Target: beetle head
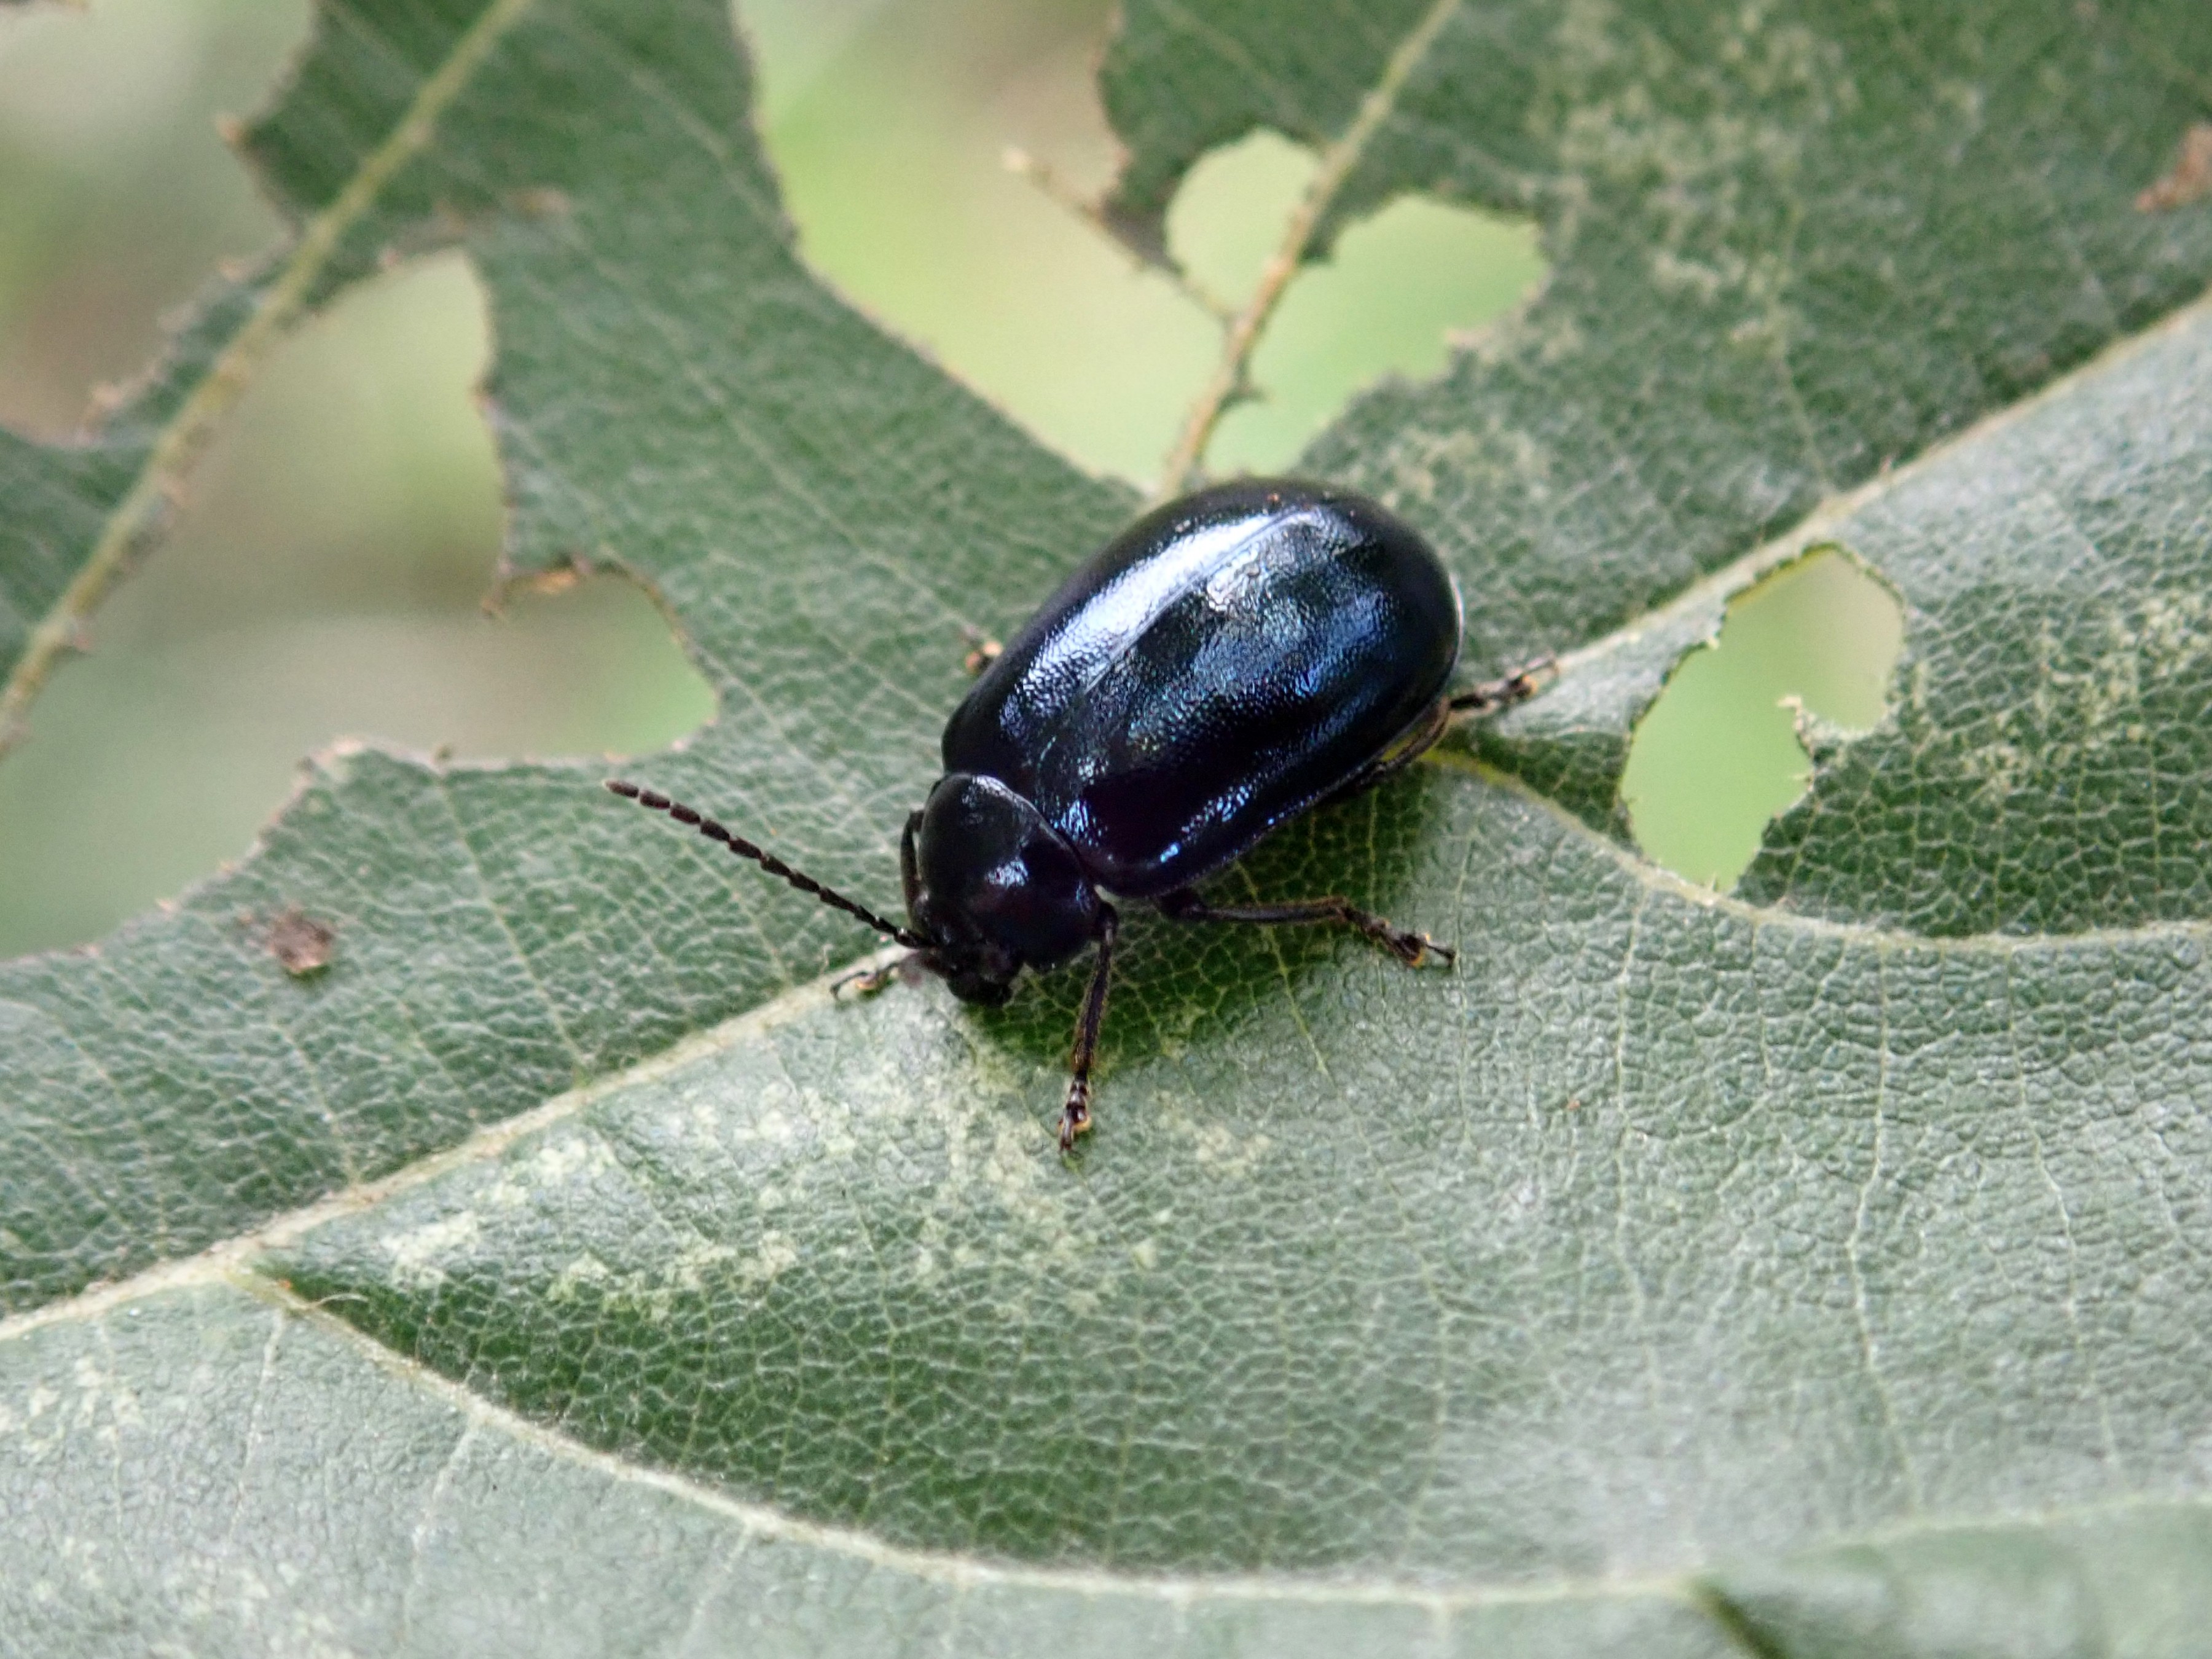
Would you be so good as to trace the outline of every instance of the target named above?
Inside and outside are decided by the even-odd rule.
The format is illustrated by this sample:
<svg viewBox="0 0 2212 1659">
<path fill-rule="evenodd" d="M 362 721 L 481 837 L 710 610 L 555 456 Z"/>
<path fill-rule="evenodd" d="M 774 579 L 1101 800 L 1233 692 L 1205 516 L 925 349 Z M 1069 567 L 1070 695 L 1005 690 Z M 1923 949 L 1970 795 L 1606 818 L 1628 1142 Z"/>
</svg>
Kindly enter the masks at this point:
<svg viewBox="0 0 2212 1659">
<path fill-rule="evenodd" d="M 1047 967 L 1074 957 L 1097 936 L 1102 902 L 1075 852 L 1032 803 L 994 778 L 954 772 L 939 780 L 925 805 L 916 836 L 916 887 L 910 907 L 915 929 L 930 941 L 923 957 L 963 1000 L 996 1004 L 1007 999 L 1012 981 L 1024 967 Z"/>
</svg>

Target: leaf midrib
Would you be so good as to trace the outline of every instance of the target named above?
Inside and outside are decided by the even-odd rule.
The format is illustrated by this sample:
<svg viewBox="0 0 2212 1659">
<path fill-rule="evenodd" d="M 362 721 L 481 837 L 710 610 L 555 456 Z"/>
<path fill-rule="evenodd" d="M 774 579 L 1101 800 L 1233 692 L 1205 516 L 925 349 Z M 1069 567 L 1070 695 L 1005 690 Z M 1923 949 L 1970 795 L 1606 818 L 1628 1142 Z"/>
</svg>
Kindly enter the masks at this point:
<svg viewBox="0 0 2212 1659">
<path fill-rule="evenodd" d="M 1279 1575 L 1248 1572 L 1199 1577 L 1033 1564 L 896 1544 L 860 1529 L 826 1525 L 735 1497 L 710 1484 L 617 1456 L 485 1399 L 456 1381 L 396 1352 L 280 1282 L 235 1264 L 218 1267 L 196 1257 L 197 1273 L 170 1278 L 161 1288 L 227 1287 L 268 1306 L 278 1320 L 296 1320 L 329 1335 L 409 1389 L 451 1407 L 473 1431 L 487 1428 L 557 1461 L 626 1486 L 643 1487 L 738 1524 L 748 1536 L 812 1549 L 959 1590 L 1007 1589 L 1098 1597 L 1146 1596 L 1182 1607 L 1212 1603 L 1287 1603 L 1319 1608 L 1361 1607 L 1424 1610 L 1435 1620 L 1490 1608 L 1651 1599 L 1670 1601 L 1710 1622 L 1729 1644 L 1755 1655 L 1760 1651 L 1709 1575 L 1720 1563 L 1672 1574 L 1565 1575 L 1540 1580 L 1443 1586 L 1378 1577 Z M 1814 1550 L 1892 1546 L 1977 1529 L 2054 1528 L 2148 1510 L 2212 1510 L 2212 1501 L 2202 1497 L 2140 1493 L 2080 1504 L 1968 1514 L 1926 1515 L 1821 1538 L 1806 1547 Z"/>
<path fill-rule="evenodd" d="M 1095 1595 L 1152 1595 L 1170 1602 L 1285 1601 L 1316 1606 L 1413 1607 L 1440 1615 L 1480 1607 L 1660 1595 L 1696 1607 L 1690 1575 L 1570 1576 L 1520 1583 L 1435 1588 L 1382 1577 L 1271 1576 L 1257 1573 L 1194 1577 L 1035 1565 L 892 1544 L 866 1530 L 815 1523 L 770 1506 L 744 1502 L 711 1485 L 604 1452 L 483 1398 L 457 1382 L 382 1345 L 352 1324 L 276 1281 L 258 1273 L 227 1272 L 203 1275 L 192 1284 L 222 1283 L 340 1340 L 392 1376 L 465 1415 L 560 1459 L 627 1484 L 647 1486 L 737 1522 L 751 1534 L 829 1552 L 915 1577 L 969 1589 L 998 1585 Z"/>
</svg>

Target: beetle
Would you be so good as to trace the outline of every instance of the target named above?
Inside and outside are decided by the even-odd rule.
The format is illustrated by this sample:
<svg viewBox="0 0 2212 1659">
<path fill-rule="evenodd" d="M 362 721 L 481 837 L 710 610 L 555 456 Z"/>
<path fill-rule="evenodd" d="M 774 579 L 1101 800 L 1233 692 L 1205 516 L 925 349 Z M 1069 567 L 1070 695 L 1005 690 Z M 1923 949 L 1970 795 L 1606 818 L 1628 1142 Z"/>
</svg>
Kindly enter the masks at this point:
<svg viewBox="0 0 2212 1659">
<path fill-rule="evenodd" d="M 1178 921 L 1348 924 L 1410 965 L 1455 952 L 1334 896 L 1248 906 L 1217 906 L 1194 890 L 1278 827 L 1318 805 L 1364 790 L 1405 767 L 1437 740 L 1456 712 L 1493 712 L 1534 694 L 1544 662 L 1456 696 L 1449 689 L 1462 644 L 1461 601 L 1451 576 L 1420 536 L 1374 501 L 1346 491 L 1289 479 L 1246 479 L 1199 490 L 1145 514 L 1074 572 L 982 672 L 951 717 L 941 744 L 945 773 L 904 825 L 899 855 L 908 924 L 901 926 L 815 881 L 697 810 L 623 779 L 605 787 L 696 830 L 909 949 L 908 963 L 941 977 L 963 1001 L 1001 1005 L 1023 969 L 1050 969 L 1095 946 L 1095 961 L 1076 1029 L 1059 1138 L 1063 1153 L 1091 1126 L 1090 1073 L 1105 1007 L 1120 915 L 1107 896 L 1146 902 Z M 896 969 L 860 977 L 879 988 Z"/>
</svg>

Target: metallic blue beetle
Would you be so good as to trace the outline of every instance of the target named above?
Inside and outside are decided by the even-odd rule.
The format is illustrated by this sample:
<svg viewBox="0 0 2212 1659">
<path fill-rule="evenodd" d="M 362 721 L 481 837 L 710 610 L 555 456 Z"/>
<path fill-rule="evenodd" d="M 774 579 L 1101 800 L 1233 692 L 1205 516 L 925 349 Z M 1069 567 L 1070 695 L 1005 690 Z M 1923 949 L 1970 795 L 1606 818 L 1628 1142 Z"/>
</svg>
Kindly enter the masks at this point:
<svg viewBox="0 0 2212 1659">
<path fill-rule="evenodd" d="M 1460 652 L 1461 609 L 1453 580 L 1420 537 L 1373 502 L 1350 493 L 1285 480 L 1246 480 L 1199 491 L 1144 516 L 1074 573 L 987 669 L 950 719 L 942 743 L 945 773 L 903 830 L 901 865 L 910 927 L 900 927 L 814 881 L 695 810 L 624 781 L 609 789 L 672 816 L 906 945 L 963 1000 L 997 1005 L 1022 969 L 1056 966 L 1096 944 L 1097 959 L 1077 1030 L 1059 1140 L 1064 1152 L 1091 1126 L 1089 1073 L 1106 1000 L 1118 915 L 1104 894 L 1145 901 L 1182 921 L 1349 924 L 1411 963 L 1455 953 L 1333 896 L 1246 908 L 1212 905 L 1193 890 L 1275 828 L 1320 802 L 1359 791 L 1404 766 L 1438 739 L 1455 710 L 1496 710 L 1533 692 L 1534 668 L 1455 696 L 1447 690 Z"/>
</svg>

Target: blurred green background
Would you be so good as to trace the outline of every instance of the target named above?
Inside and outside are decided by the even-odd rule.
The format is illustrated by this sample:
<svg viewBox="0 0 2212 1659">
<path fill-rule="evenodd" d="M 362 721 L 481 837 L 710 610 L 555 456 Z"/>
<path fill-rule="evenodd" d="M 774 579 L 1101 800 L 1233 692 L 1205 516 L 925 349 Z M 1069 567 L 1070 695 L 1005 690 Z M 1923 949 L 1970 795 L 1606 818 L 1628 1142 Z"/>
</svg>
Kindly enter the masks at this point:
<svg viewBox="0 0 2212 1659">
<path fill-rule="evenodd" d="M 403 268 L 347 295 L 285 345 L 197 475 L 177 533 L 94 618 L 92 655 L 64 665 L 33 713 L 32 739 L 0 765 L 0 955 L 86 941 L 240 854 L 289 792 L 298 759 L 343 735 L 474 756 L 624 753 L 658 747 L 710 716 L 712 702 L 644 597 L 611 579 L 483 610 L 501 529 L 493 450 L 470 392 L 487 349 L 482 302 L 464 260 L 446 255 Z M 1242 300 L 1313 164 L 1295 145 L 1264 134 L 1203 161 L 1174 207 L 1169 229 L 1191 290 L 1136 266 L 1066 204 L 1108 180 L 1115 151 L 1091 78 L 1109 26 L 1109 0 L 739 0 L 762 81 L 762 119 L 807 258 L 837 287 L 1079 464 L 1150 485 L 1218 347 L 1206 302 Z M 307 0 L 94 0 L 0 9 L 0 422 L 58 441 L 81 428 L 100 390 L 143 368 L 172 314 L 218 264 L 268 246 L 280 228 L 215 131 L 216 116 L 253 110 L 308 27 Z M 1806 765 L 1786 696 L 1845 726 L 1875 720 L 1899 634 L 1894 604 L 1844 560 L 1794 566 L 1737 605 L 1718 645 L 1686 662 L 1640 732 L 1626 785 L 1638 836 L 1653 855 L 1693 878 L 1726 884 L 1748 860 L 1765 818 L 1799 793 Z M 1231 412 L 1209 458 L 1216 471 L 1281 467 L 1352 392 L 1386 373 L 1434 374 L 1449 340 L 1511 309 L 1542 279 L 1528 226 L 1407 198 L 1347 232 L 1334 258 L 1294 284 L 1253 367 L 1266 398 Z M 1051 186 L 1008 168 L 1010 147 L 1049 171 Z"/>
</svg>

